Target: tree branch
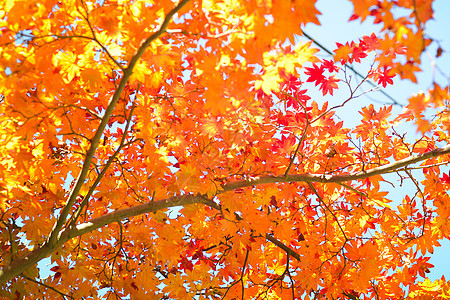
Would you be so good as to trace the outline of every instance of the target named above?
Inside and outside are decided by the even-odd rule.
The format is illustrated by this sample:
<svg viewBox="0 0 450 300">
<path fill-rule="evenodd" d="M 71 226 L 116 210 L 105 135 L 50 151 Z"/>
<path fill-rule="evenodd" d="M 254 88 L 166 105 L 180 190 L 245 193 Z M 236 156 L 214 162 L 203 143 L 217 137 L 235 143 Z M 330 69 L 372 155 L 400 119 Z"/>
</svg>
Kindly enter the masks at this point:
<svg viewBox="0 0 450 300">
<path fill-rule="evenodd" d="M 288 254 L 288 258 L 289 256 L 289 255 L 293 257 L 298 261 L 301 261 L 300 255 L 292 249 L 287 246 L 272 236 L 266 233 L 265 238 L 283 250 Z"/>
<path fill-rule="evenodd" d="M 74 299 L 73 297 L 62 292 L 53 287 L 42 282 L 36 280 L 27 276 L 22 275 L 23 278 L 27 280 L 42 286 L 55 292 L 59 294 L 64 299 L 68 298 L 70 299 Z"/>
<path fill-rule="evenodd" d="M 191 204 L 200 203 L 204 204 L 216 209 L 220 209 L 219 205 L 212 201 L 198 194 L 199 195 L 186 194 L 188 195 L 176 196 L 161 200 L 153 201 L 143 204 L 119 210 L 112 212 L 75 226 L 73 229 L 63 230 L 60 235 L 60 239 L 66 241 L 72 238 L 91 232 L 104 226 L 121 220 L 127 218 L 136 216 L 147 213 L 155 212 L 164 209 L 177 206 L 183 206 Z"/>
<path fill-rule="evenodd" d="M 286 175 L 272 176 L 262 176 L 254 179 L 237 181 L 224 184 L 220 193 L 218 194 L 241 188 L 271 183 L 288 182 L 309 182 L 332 183 L 340 183 L 348 181 L 359 180 L 374 176 L 392 172 L 406 166 L 432 158 L 444 155 L 450 153 L 450 143 L 449 145 L 420 154 L 411 156 L 401 160 L 397 161 L 364 171 L 348 174 L 333 175 L 319 174 L 297 174 L 285 176 Z"/>
<path fill-rule="evenodd" d="M 135 105 L 133 105 L 130 110 L 129 117 L 127 118 L 127 122 L 119 145 L 115 152 L 111 155 L 100 173 L 85 196 L 82 202 L 76 212 L 72 214 L 72 218 L 69 222 L 69 226 L 76 223 L 83 209 L 87 204 L 90 198 L 112 163 L 126 144 L 125 143 L 133 112 L 135 108 Z"/>
</svg>

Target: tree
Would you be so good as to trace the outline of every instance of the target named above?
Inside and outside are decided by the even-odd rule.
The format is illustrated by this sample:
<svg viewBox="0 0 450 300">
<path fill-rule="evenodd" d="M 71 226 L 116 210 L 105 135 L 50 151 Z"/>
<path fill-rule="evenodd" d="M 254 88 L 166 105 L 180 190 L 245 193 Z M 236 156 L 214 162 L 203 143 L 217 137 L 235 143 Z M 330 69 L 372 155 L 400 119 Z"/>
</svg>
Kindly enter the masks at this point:
<svg viewBox="0 0 450 300">
<path fill-rule="evenodd" d="M 1 129 L 0 196 L 1 295 L 15 299 L 29 298 L 52 299 L 56 296 L 71 299 L 123 298 L 142 299 L 334 299 L 450 297 L 450 285 L 444 277 L 432 283 L 426 276 L 432 266 L 427 260 L 440 240 L 450 238 L 449 174 L 444 172 L 449 160 L 449 88 L 436 82 L 429 90 L 412 96 L 401 114 L 394 113 L 397 103 L 367 106 L 360 111 L 361 121 L 353 128 L 347 128 L 334 116 L 337 108 L 347 108 L 368 90 L 362 89 L 371 81 L 381 89 L 392 83 L 395 76 L 415 82 L 423 51 L 436 42 L 426 35 L 425 26 L 433 15 L 432 0 L 366 1 L 353 0 L 354 13 L 350 21 L 369 19 L 383 25 L 383 30 L 337 46 L 327 58 L 320 57 L 314 41 L 293 43 L 293 37 L 307 23 L 319 24 L 314 0 L 294 1 L 126 1 L 122 0 L 8 1 L 0 3 L 1 55 L 0 115 Z M 409 181 L 416 188 L 402 199 L 390 199 L 382 184 L 400 185 Z M 348 89 L 348 98 L 335 105 L 312 97 L 313 89 L 328 97 L 340 89 Z M 52 259 L 51 276 L 40 278 L 37 263 L 48 256 Z M 401 122 L 415 127 L 419 136 L 412 138 L 394 127 Z M 351 73 L 365 62 L 372 63 L 366 73 Z M 406 15 L 392 14 L 399 7 Z M 444 52 L 439 46 L 436 58 Z"/>
</svg>

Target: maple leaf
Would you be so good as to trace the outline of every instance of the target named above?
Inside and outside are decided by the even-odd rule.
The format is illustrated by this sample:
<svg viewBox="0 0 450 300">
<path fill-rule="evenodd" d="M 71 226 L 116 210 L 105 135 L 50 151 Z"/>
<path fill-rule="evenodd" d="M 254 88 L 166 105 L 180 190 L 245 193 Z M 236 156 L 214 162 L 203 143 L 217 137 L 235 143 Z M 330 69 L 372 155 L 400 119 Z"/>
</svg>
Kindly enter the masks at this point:
<svg viewBox="0 0 450 300">
<path fill-rule="evenodd" d="M 389 84 L 393 84 L 393 82 L 392 78 L 395 77 L 395 74 L 392 74 L 391 69 L 386 66 L 384 66 L 382 71 L 376 72 L 376 73 L 375 77 L 378 82 L 378 84 L 382 84 L 383 87 L 386 87 L 388 83 Z"/>
<path fill-rule="evenodd" d="M 440 179 L 441 181 L 445 183 L 450 184 L 450 171 L 449 174 L 447 174 L 443 173 L 443 175 Z"/>
<path fill-rule="evenodd" d="M 217 120 L 205 119 L 202 128 L 202 134 L 204 134 L 208 136 L 209 138 L 213 138 L 216 134 L 221 134 L 222 132 L 222 128 L 220 122 L 215 121 Z"/>
<path fill-rule="evenodd" d="M 282 153 L 289 153 L 294 150 L 295 142 L 296 142 L 294 137 L 292 135 L 287 137 L 283 136 L 282 135 L 281 140 L 277 141 L 277 143 L 272 146 L 272 149 L 275 151 L 279 151 Z"/>
<path fill-rule="evenodd" d="M 297 110 L 299 110 L 303 109 L 306 105 L 305 105 L 307 100 L 312 99 L 307 95 L 305 95 L 307 91 L 308 90 L 297 90 L 292 98 L 292 96 L 287 97 L 287 101 L 286 103 L 288 107 L 292 107 Z M 302 107 L 300 103 L 304 104 L 303 105 L 303 107 Z"/>
<path fill-rule="evenodd" d="M 304 69 L 306 69 L 305 74 L 309 75 L 309 77 L 307 80 L 307 82 L 315 82 L 315 84 L 316 86 L 322 82 L 324 79 L 325 81 L 325 77 L 323 74 L 324 70 L 323 67 L 319 67 L 315 64 L 314 63 L 312 68 L 308 67 Z"/>
<path fill-rule="evenodd" d="M 255 89 L 257 90 L 262 89 L 262 90 L 265 94 L 270 95 L 272 91 L 273 91 L 277 90 L 281 81 L 282 81 L 279 73 L 277 69 L 273 67 L 269 67 L 264 70 L 264 74 L 261 76 L 261 80 L 257 80 L 255 83 Z"/>
<path fill-rule="evenodd" d="M 366 17 L 370 14 L 370 8 L 378 4 L 378 0 L 352 0 L 352 2 L 354 6 L 354 15 L 355 15 L 361 18 L 361 21 L 364 21 Z"/>
<path fill-rule="evenodd" d="M 350 60 L 350 54 L 352 51 L 352 50 L 349 44 L 347 42 L 345 45 L 338 43 L 336 43 L 337 49 L 334 50 L 335 56 L 334 54 L 334 59 L 336 62 L 339 61 L 343 64 Z"/>
<path fill-rule="evenodd" d="M 177 174 L 178 182 L 181 188 L 186 188 L 190 190 L 195 190 L 193 191 L 200 189 L 200 183 L 198 178 L 199 172 L 198 168 L 195 167 L 191 165 L 184 164 L 180 166 L 180 170 Z"/>
<path fill-rule="evenodd" d="M 331 77 L 325 78 L 320 82 L 321 86 L 320 88 L 322 91 L 324 96 L 325 95 L 329 92 L 332 96 L 333 95 L 333 91 L 338 88 L 337 82 L 338 82 L 341 80 L 334 78 L 334 76 L 329 76 Z"/>
<path fill-rule="evenodd" d="M 412 96 L 408 99 L 409 103 L 407 106 L 408 109 L 412 110 L 415 115 L 419 115 L 422 114 L 429 105 L 429 99 L 424 93 L 420 93 Z"/>
<path fill-rule="evenodd" d="M 366 50 L 367 51 L 373 51 L 377 49 L 379 49 L 380 45 L 378 37 L 374 34 L 376 33 L 373 33 L 369 36 L 364 36 L 362 39 L 361 43 Z"/>
<path fill-rule="evenodd" d="M 102 80 L 101 75 L 102 75 L 98 70 L 92 69 L 86 69 L 81 72 L 81 78 L 86 82 L 89 89 L 91 90 L 95 90 L 101 82 Z"/>
<path fill-rule="evenodd" d="M 367 57 L 367 55 L 366 50 L 359 46 L 352 46 L 353 51 L 352 52 L 352 58 L 350 62 L 351 62 L 355 61 L 359 63 L 361 62 L 361 58 L 363 58 Z"/>
<path fill-rule="evenodd" d="M 284 84 L 287 90 L 294 91 L 295 91 L 300 87 L 302 83 L 296 76 L 292 75 L 290 75 L 288 79 L 289 80 L 286 80 Z"/>
<path fill-rule="evenodd" d="M 415 83 L 417 83 L 417 79 L 415 73 L 421 71 L 421 70 L 417 64 L 409 60 L 406 64 L 396 63 L 393 65 L 392 70 L 397 74 L 403 79 L 408 79 Z"/>
<path fill-rule="evenodd" d="M 339 68 L 336 66 L 335 65 L 333 61 L 329 60 L 323 60 L 322 65 L 323 68 L 328 70 L 330 73 L 339 71 Z"/>
<path fill-rule="evenodd" d="M 64 54 L 60 52 L 52 58 L 52 61 L 53 65 L 60 67 L 61 69 L 66 75 L 64 78 L 65 83 L 70 83 L 73 79 L 75 77 L 80 75 L 80 68 L 76 62 L 77 62 L 77 54 L 72 52 L 67 52 Z"/>
</svg>

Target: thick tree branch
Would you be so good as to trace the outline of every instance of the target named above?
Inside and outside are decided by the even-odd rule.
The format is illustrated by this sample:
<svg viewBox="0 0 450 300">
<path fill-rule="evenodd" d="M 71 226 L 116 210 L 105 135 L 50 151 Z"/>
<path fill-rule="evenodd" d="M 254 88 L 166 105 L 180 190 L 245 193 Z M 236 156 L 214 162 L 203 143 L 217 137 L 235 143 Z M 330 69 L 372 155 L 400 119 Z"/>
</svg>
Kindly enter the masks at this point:
<svg viewBox="0 0 450 300">
<path fill-rule="evenodd" d="M 123 72 L 123 76 L 106 109 L 102 120 L 93 137 L 84 162 L 75 184 L 47 240 L 43 245 L 5 267 L 0 272 L 0 285 L 17 276 L 36 263 L 43 258 L 47 256 L 62 244 L 61 235 L 62 229 L 81 189 L 85 181 L 89 171 L 90 166 L 104 130 L 109 121 L 111 115 L 131 75 L 136 64 L 145 51 L 148 46 L 165 32 L 174 14 L 181 10 L 190 0 L 182 0 L 177 6 L 168 13 L 158 31 L 149 36 L 141 45 L 131 59 L 128 66 Z"/>
<path fill-rule="evenodd" d="M 14 261 L 0 272 L 0 283 L 3 283 L 15 277 L 40 260 L 46 257 L 62 245 L 72 238 L 91 232 L 104 226 L 121 220 L 127 218 L 147 213 L 154 212 L 171 207 L 180 206 L 184 206 L 189 204 L 202 203 L 217 209 L 221 208 L 216 203 L 200 195 L 189 195 L 178 196 L 156 201 L 152 201 L 148 203 L 119 210 L 104 215 L 72 228 L 66 228 L 62 230 L 58 236 L 57 242 L 51 244 L 47 243 L 40 247 L 32 251 L 23 257 Z"/>
<path fill-rule="evenodd" d="M 153 201 L 143 204 L 119 210 L 112 212 L 78 225 L 72 229 L 68 229 L 67 231 L 62 231 L 60 235 L 60 239 L 66 241 L 72 238 L 91 232 L 104 226 L 127 218 L 136 216 L 147 213 L 154 212 L 164 209 L 177 206 L 183 206 L 191 204 L 200 203 L 204 204 L 216 209 L 219 209 L 219 205 L 212 201 L 200 195 L 187 194 L 182 196 L 176 196 L 161 200 Z"/>
<path fill-rule="evenodd" d="M 265 238 L 283 250 L 289 255 L 293 257 L 298 261 L 301 261 L 300 255 L 292 249 L 287 246 L 272 236 L 266 233 Z"/>
<path fill-rule="evenodd" d="M 271 183 L 288 182 L 309 182 L 332 183 L 340 183 L 350 181 L 363 179 L 377 175 L 385 174 L 402 168 L 403 167 L 429 159 L 435 157 L 441 156 L 450 153 L 450 145 L 449 145 L 435 149 L 431 151 L 416 155 L 411 156 L 404 159 L 364 171 L 348 174 L 333 175 L 319 174 L 302 174 L 271 176 L 263 176 L 255 178 L 251 180 L 246 180 L 231 182 L 223 185 L 221 193 L 241 188 Z"/>
<path fill-rule="evenodd" d="M 115 152 L 111 155 L 100 173 L 90 188 L 87 194 L 85 195 L 83 200 L 76 212 L 72 214 L 72 217 L 69 226 L 76 223 L 83 209 L 87 204 L 90 198 L 94 192 L 104 175 L 125 145 L 125 142 L 130 125 L 133 112 L 135 108 L 135 105 L 133 105 L 130 110 L 129 117 L 127 118 L 127 122 L 125 127 L 124 132 L 119 145 Z"/>
</svg>

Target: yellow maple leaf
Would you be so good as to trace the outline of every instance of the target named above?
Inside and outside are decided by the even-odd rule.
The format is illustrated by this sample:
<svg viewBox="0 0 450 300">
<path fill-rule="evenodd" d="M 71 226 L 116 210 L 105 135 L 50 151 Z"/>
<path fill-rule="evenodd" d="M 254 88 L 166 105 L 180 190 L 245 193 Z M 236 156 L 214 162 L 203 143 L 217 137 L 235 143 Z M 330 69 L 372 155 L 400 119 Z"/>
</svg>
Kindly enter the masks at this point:
<svg viewBox="0 0 450 300">
<path fill-rule="evenodd" d="M 281 264 L 276 264 L 271 267 L 268 268 L 273 271 L 276 275 L 280 275 L 283 274 L 286 268 L 286 266 Z"/>
<path fill-rule="evenodd" d="M 220 135 L 222 132 L 222 127 L 218 125 L 220 124 L 214 119 L 204 119 L 203 122 L 201 134 L 203 135 L 207 135 L 209 137 L 207 138 L 212 138 L 217 134 L 219 133 Z"/>
<path fill-rule="evenodd" d="M 70 83 L 75 76 L 79 76 L 80 72 L 80 68 L 77 64 L 77 56 L 75 53 L 67 51 L 68 52 L 59 52 L 55 55 L 53 56 L 52 61 L 53 65 L 60 67 L 62 72 L 64 73 L 64 82 L 66 83 Z"/>
<path fill-rule="evenodd" d="M 180 167 L 180 171 L 176 173 L 177 175 L 177 181 L 180 188 L 187 188 L 192 191 L 196 191 L 200 190 L 200 182 L 198 176 L 199 178 L 200 173 L 199 169 L 194 166 L 190 164 L 182 164 Z"/>
<path fill-rule="evenodd" d="M 265 73 L 261 76 L 261 80 L 259 80 L 255 81 L 255 89 L 257 90 L 261 89 L 263 90 L 265 94 L 270 95 L 272 91 L 274 91 L 278 90 L 279 86 L 279 84 L 282 80 L 279 74 L 278 69 L 272 66 L 270 66 L 266 68 Z"/>
<path fill-rule="evenodd" d="M 145 82 L 145 76 L 150 74 L 151 73 L 149 69 L 149 67 L 145 61 L 140 60 L 135 66 L 133 69 L 133 72 L 131 76 L 130 77 L 130 83 L 137 81 L 142 83 Z"/>
</svg>

